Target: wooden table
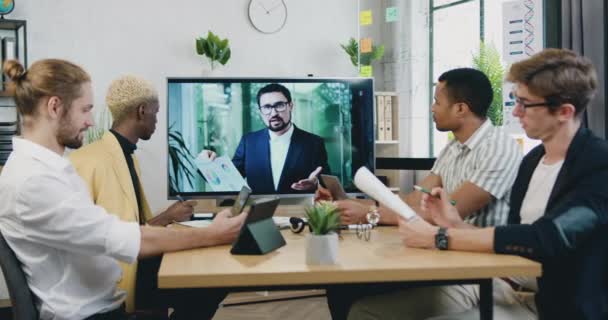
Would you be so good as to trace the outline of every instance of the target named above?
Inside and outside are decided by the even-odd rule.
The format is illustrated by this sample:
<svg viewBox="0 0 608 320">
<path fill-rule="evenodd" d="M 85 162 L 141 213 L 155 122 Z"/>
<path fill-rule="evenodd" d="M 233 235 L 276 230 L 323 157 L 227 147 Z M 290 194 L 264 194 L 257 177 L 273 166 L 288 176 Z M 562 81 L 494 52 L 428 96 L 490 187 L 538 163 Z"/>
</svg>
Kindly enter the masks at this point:
<svg viewBox="0 0 608 320">
<path fill-rule="evenodd" d="M 358 239 L 353 231 L 343 232 L 343 238 L 340 243 L 338 264 L 327 266 L 306 265 L 305 260 L 305 235 L 295 234 L 288 230 L 282 232 L 288 244 L 272 253 L 261 256 L 236 256 L 229 253 L 230 245 L 165 254 L 158 275 L 159 288 L 166 289 L 214 287 L 228 288 L 232 291 L 277 290 L 313 288 L 326 288 L 333 285 L 361 283 L 403 282 L 435 285 L 472 283 L 480 285 L 480 310 L 482 319 L 492 319 L 492 278 L 497 277 L 522 276 L 541 276 L 541 264 L 516 256 L 448 251 L 414 249 L 403 247 L 395 227 L 383 227 L 373 230 L 370 242 Z"/>
</svg>

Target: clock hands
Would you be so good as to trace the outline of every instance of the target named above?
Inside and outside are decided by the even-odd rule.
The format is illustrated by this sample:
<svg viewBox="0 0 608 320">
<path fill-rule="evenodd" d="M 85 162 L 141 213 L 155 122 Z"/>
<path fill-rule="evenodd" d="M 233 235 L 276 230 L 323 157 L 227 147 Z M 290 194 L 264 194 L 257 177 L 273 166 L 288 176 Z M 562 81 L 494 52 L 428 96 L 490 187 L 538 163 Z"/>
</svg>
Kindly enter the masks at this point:
<svg viewBox="0 0 608 320">
<path fill-rule="evenodd" d="M 281 0 L 278 2 L 279 3 L 275 5 L 269 9 L 267 13 L 269 13 L 273 11 L 277 8 L 283 6 L 284 4 L 282 0 Z"/>
<path fill-rule="evenodd" d="M 270 12 L 269 10 L 265 8 L 265 7 L 262 3 L 261 1 L 256 1 L 256 3 L 262 7 L 262 9 L 267 13 L 265 14 L 269 14 Z"/>
</svg>

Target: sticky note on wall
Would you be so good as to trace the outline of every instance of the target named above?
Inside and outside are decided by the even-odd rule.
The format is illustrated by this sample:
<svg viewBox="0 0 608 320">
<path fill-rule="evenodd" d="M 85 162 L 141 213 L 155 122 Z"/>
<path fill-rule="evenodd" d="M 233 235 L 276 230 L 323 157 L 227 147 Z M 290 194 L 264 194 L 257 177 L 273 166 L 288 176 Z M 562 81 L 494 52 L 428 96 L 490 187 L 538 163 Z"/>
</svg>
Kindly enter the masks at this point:
<svg viewBox="0 0 608 320">
<path fill-rule="evenodd" d="M 359 75 L 362 77 L 372 77 L 373 69 L 372 71 L 372 66 L 366 66 L 362 65 L 360 68 L 360 70 Z"/>
<path fill-rule="evenodd" d="M 398 19 L 398 8 L 396 7 L 387 7 L 386 10 L 385 14 L 386 22 L 396 22 Z"/>
<path fill-rule="evenodd" d="M 370 25 L 372 24 L 372 11 L 370 10 L 360 11 L 360 24 L 361 26 Z"/>
<path fill-rule="evenodd" d="M 361 53 L 365 53 L 372 52 L 372 39 L 370 38 L 364 38 L 360 39 L 360 51 Z"/>
</svg>

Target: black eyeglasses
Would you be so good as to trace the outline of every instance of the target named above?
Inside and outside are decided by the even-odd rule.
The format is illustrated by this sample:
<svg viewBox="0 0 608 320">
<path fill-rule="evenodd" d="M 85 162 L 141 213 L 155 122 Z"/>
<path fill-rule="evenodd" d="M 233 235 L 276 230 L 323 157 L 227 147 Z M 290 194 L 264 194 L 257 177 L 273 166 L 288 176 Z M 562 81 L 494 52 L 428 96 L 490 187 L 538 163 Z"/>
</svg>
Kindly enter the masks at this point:
<svg viewBox="0 0 608 320">
<path fill-rule="evenodd" d="M 548 107 L 553 106 L 556 104 L 547 101 L 543 102 L 533 103 L 524 103 L 520 98 L 516 98 L 515 101 L 517 105 L 520 105 L 525 109 L 533 107 L 547 106 Z"/>
<path fill-rule="evenodd" d="M 286 110 L 289 103 L 285 101 L 281 101 L 271 105 L 264 105 L 259 107 L 260 110 L 262 114 L 266 115 L 270 115 L 272 113 L 272 109 L 276 109 L 276 112 L 281 112 Z"/>
</svg>

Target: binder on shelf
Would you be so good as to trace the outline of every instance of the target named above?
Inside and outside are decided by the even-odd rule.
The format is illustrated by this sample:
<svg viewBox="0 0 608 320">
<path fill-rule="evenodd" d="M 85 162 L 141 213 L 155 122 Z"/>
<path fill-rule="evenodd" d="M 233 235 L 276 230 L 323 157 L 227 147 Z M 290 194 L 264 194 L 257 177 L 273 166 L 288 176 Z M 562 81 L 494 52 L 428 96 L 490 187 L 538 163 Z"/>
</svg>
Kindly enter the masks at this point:
<svg viewBox="0 0 608 320">
<path fill-rule="evenodd" d="M 385 121 L 385 140 L 394 140 L 393 136 L 392 113 L 392 97 L 388 95 L 384 97 L 385 103 L 384 113 Z"/>
<path fill-rule="evenodd" d="M 378 95 L 377 98 L 376 110 L 377 116 L 377 138 L 375 138 L 379 141 L 385 140 L 385 97 L 382 95 Z"/>
</svg>

